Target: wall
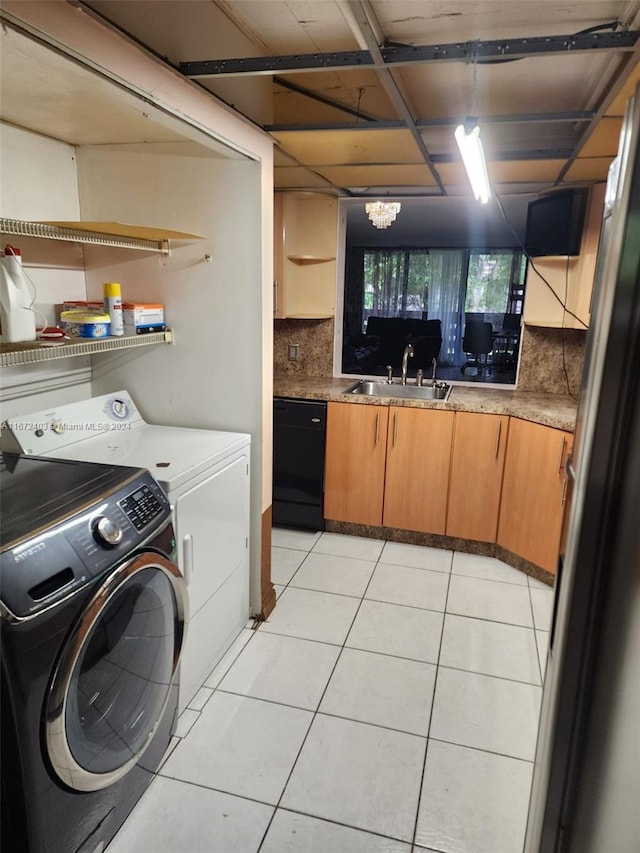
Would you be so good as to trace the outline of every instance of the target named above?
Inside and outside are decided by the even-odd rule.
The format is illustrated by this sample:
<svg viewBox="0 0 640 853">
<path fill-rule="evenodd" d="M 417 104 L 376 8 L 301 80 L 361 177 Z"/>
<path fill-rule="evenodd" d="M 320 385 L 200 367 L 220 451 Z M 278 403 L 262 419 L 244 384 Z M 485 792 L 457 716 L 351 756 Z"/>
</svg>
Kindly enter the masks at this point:
<svg viewBox="0 0 640 853">
<path fill-rule="evenodd" d="M 98 394 L 126 387 L 131 390 L 147 418 L 157 423 L 252 432 L 258 443 L 261 437 L 254 428 L 261 396 L 259 373 L 254 369 L 261 357 L 260 315 L 256 310 L 256 286 L 260 273 L 260 246 L 258 241 L 260 206 L 259 166 L 255 161 L 206 158 L 204 150 L 189 143 L 182 145 L 91 146 L 78 149 L 81 206 L 84 219 L 111 219 L 160 224 L 202 235 L 205 239 L 177 242 L 168 257 L 87 247 L 87 291 L 90 298 L 101 296 L 103 281 L 120 281 L 124 299 L 163 302 L 168 323 L 175 331 L 175 345 L 150 351 L 103 356 L 95 365 L 93 385 Z"/>
<path fill-rule="evenodd" d="M 2 143 L 0 150 L 0 210 L 3 217 L 18 219 L 79 219 L 79 205 L 75 150 L 73 146 L 3 123 L 0 127 Z M 0 396 L 2 420 L 42 409 L 54 402 L 71 402 L 90 396 L 90 361 L 87 357 L 55 361 L 46 367 L 30 366 L 0 369 Z M 25 272 L 35 288 L 35 307 L 42 313 L 36 316 L 36 325 L 54 322 L 53 305 L 65 298 L 86 299 L 86 290 L 81 247 L 25 238 L 3 237 L 3 245 L 12 244 L 21 248 Z"/>
</svg>

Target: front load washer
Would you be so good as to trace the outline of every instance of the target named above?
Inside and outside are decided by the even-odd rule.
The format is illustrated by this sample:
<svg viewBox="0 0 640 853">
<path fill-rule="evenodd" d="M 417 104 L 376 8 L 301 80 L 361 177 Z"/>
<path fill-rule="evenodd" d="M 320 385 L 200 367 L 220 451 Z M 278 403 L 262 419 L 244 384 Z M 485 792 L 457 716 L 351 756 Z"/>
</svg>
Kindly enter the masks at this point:
<svg viewBox="0 0 640 853">
<path fill-rule="evenodd" d="M 0 474 L 2 523 L 0 546 L 0 655 L 2 850 L 8 853 L 97 853 L 109 843 L 152 779 L 168 747 L 177 716 L 178 671 L 188 605 L 185 583 L 173 558 L 175 540 L 167 498 L 149 473 L 140 469 L 3 454 Z"/>
<path fill-rule="evenodd" d="M 248 434 L 149 424 L 143 418 L 127 391 L 118 392 L 10 419 L 2 434 L 3 447 L 14 452 L 43 456 L 140 467 L 149 470 L 162 486 L 173 508 L 173 520 L 178 546 L 178 564 L 187 582 L 190 605 L 190 622 L 181 664 L 179 708 L 185 708 L 249 618 L 249 562 L 250 438 Z"/>
</svg>

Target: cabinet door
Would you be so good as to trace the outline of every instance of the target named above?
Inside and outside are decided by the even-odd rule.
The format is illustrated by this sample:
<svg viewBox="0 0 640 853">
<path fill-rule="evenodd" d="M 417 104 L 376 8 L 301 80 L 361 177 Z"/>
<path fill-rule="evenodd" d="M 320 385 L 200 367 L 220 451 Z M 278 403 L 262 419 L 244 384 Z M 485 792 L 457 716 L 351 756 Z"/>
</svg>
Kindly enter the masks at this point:
<svg viewBox="0 0 640 853">
<path fill-rule="evenodd" d="M 572 434 L 511 417 L 505 465 L 497 543 L 551 573 L 556 572 L 566 488 L 565 472 L 566 460 L 572 446 Z"/>
<path fill-rule="evenodd" d="M 278 251 L 282 250 L 282 270 L 278 317 L 301 318 L 327 318 L 335 315 L 337 230 L 338 224 L 338 204 L 336 198 L 323 194 L 289 192 L 276 194 L 282 201 L 282 225 L 277 232 L 280 238 Z"/>
<path fill-rule="evenodd" d="M 383 523 L 386 526 L 444 535 L 446 514 L 451 445 L 454 417 L 453 412 L 401 407 L 391 407 L 387 444 L 387 470 L 386 474 Z"/>
<path fill-rule="evenodd" d="M 446 530 L 448 536 L 491 542 L 496 541 L 509 418 L 505 416 L 462 412 L 456 412 L 455 420 Z"/>
<path fill-rule="evenodd" d="M 378 526 L 382 525 L 382 513 L 388 416 L 388 407 L 382 406 L 330 402 L 328 406 L 326 446 L 324 515 L 329 519 Z"/>
</svg>

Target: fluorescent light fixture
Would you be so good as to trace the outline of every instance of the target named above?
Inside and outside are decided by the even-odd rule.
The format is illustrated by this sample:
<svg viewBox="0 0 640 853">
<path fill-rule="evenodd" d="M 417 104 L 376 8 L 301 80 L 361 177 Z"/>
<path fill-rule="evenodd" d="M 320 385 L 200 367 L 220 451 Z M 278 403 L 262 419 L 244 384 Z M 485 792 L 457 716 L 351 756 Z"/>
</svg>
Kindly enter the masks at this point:
<svg viewBox="0 0 640 853">
<path fill-rule="evenodd" d="M 475 198 L 484 205 L 491 199 L 491 192 L 479 127 L 476 122 L 471 129 L 467 130 L 470 123 L 461 124 L 456 128 L 455 136 L 462 158 Z"/>
</svg>

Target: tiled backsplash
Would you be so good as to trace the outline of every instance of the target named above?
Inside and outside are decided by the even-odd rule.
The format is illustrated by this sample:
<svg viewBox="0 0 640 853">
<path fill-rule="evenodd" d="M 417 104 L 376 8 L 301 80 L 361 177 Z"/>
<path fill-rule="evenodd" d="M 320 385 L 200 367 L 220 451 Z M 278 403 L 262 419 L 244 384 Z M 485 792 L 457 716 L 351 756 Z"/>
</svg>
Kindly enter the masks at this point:
<svg viewBox="0 0 640 853">
<path fill-rule="evenodd" d="M 542 392 L 577 395 L 579 391 L 584 362 L 587 331 L 578 329 L 537 327 L 525 325 L 523 335 L 519 374 L 517 388 L 521 391 Z"/>
<path fill-rule="evenodd" d="M 319 320 L 274 320 L 274 373 L 281 375 L 331 376 L 333 372 L 333 354 L 334 320 L 332 318 Z M 298 345 L 298 361 L 291 361 L 288 357 L 288 347 L 294 344 Z"/>
</svg>

